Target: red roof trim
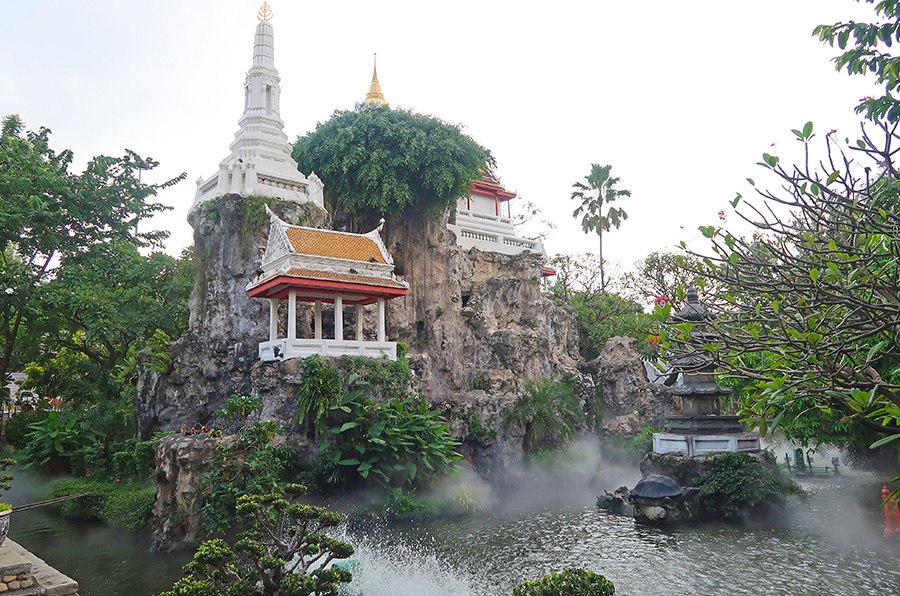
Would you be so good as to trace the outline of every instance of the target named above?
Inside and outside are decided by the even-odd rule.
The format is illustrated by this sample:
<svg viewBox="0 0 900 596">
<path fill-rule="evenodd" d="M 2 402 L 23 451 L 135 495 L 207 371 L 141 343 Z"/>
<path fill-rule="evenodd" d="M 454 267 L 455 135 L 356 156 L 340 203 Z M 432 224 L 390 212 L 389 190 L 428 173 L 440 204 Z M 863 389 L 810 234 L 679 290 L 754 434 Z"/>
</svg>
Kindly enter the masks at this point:
<svg viewBox="0 0 900 596">
<path fill-rule="evenodd" d="M 291 288 L 306 289 L 338 294 L 349 294 L 360 298 L 360 302 L 365 304 L 373 302 L 377 298 L 392 298 L 404 296 L 408 293 L 408 289 L 347 282 L 341 282 L 317 279 L 301 278 L 289 276 L 279 276 L 249 290 L 247 294 L 251 297 L 284 299 Z"/>
</svg>

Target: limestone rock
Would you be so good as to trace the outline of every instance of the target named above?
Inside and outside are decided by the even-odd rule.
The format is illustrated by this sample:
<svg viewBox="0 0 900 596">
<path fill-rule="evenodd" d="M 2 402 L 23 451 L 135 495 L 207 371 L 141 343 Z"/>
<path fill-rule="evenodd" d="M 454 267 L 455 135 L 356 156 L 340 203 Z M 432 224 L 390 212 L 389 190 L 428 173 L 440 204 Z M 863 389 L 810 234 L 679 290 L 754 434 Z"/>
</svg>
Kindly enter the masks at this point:
<svg viewBox="0 0 900 596">
<path fill-rule="evenodd" d="M 208 435 L 187 435 L 177 434 L 162 438 L 155 447 L 157 464 L 157 493 L 151 516 L 151 527 L 153 534 L 153 549 L 171 551 L 195 543 L 198 536 L 202 498 L 200 476 L 209 469 L 211 456 L 216 442 Z"/>
<path fill-rule="evenodd" d="M 649 382 L 644 364 L 640 357 L 635 339 L 628 337 L 613 337 L 607 341 L 603 351 L 594 361 L 583 365 L 582 371 L 592 377 L 596 385 L 596 390 L 600 397 L 606 421 L 603 426 L 604 430 L 615 434 L 632 435 L 640 431 L 643 426 L 650 425 L 661 427 L 666 416 L 671 413 L 672 399 L 665 387 Z"/>
<path fill-rule="evenodd" d="M 195 286 L 190 299 L 190 320 L 188 332 L 169 349 L 174 365 L 163 375 L 140 365 L 137 392 L 138 431 L 141 438 L 148 439 L 157 430 L 174 430 L 181 426 L 208 422 L 215 410 L 222 407 L 227 396 L 251 392 L 251 369 L 258 361 L 258 343 L 268 338 L 268 306 L 267 301 L 249 298 L 245 288 L 259 267 L 270 227 L 261 199 L 229 195 L 202 205 L 190 213 L 189 220 L 194 229 Z M 309 203 L 278 202 L 269 201 L 279 217 L 291 223 L 315 226 L 322 225 L 328 214 Z"/>
</svg>

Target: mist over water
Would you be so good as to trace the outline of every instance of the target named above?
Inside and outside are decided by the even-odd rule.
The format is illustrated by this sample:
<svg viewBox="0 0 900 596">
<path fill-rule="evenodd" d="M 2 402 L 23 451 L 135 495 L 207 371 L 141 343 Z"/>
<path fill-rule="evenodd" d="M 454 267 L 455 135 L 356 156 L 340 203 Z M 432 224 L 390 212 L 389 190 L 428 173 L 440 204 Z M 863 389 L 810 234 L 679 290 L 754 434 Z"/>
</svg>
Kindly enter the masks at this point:
<svg viewBox="0 0 900 596">
<path fill-rule="evenodd" d="M 808 496 L 791 499 L 785 520 L 777 527 L 701 526 L 665 530 L 635 525 L 632 519 L 596 509 L 595 495 L 622 485 L 633 486 L 640 477 L 638 469 L 604 464 L 592 438 L 578 443 L 563 456 L 546 463 L 522 466 L 499 489 L 467 473 L 437 488 L 435 498 L 450 498 L 462 483 L 484 498 L 482 512 L 470 517 L 406 525 L 381 526 L 346 536 L 356 547 L 360 566 L 354 572 L 353 594 L 405 596 L 470 595 L 485 596 L 508 595 L 523 578 L 533 578 L 570 565 L 583 566 L 613 579 L 618 595 L 741 594 L 793 595 L 848 594 L 895 594 L 900 592 L 900 540 L 884 540 L 880 499 L 881 477 L 842 466 L 840 476 L 799 480 Z M 816 465 L 830 465 L 830 453 L 817 455 Z"/>
</svg>

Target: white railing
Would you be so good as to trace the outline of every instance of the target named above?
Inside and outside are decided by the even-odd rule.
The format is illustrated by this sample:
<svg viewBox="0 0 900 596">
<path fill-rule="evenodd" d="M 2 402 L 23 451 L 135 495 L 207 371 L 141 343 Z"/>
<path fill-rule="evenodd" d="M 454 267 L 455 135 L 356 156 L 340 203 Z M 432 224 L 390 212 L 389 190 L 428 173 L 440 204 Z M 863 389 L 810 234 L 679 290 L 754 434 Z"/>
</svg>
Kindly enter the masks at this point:
<svg viewBox="0 0 900 596">
<path fill-rule="evenodd" d="M 303 358 L 316 354 L 323 356 L 356 356 L 374 358 L 386 357 L 391 360 L 396 360 L 396 342 L 358 341 L 352 340 L 318 339 L 278 339 L 272 341 L 260 342 L 259 347 L 259 358 L 263 361 L 284 360 L 292 358 Z"/>
</svg>

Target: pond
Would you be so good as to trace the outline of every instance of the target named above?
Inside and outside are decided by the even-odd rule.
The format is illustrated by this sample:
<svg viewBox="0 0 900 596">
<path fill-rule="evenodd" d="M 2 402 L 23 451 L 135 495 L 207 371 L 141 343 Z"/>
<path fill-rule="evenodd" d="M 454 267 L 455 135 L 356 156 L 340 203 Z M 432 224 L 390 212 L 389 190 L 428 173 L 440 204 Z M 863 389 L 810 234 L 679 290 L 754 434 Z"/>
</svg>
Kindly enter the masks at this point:
<svg viewBox="0 0 900 596">
<path fill-rule="evenodd" d="M 632 485 L 640 477 L 636 469 L 606 468 L 591 474 L 563 472 L 543 477 L 525 477 L 519 490 L 498 494 L 472 478 L 466 490 L 479 492 L 488 509 L 473 518 L 347 529 L 344 537 L 356 546 L 359 562 L 350 592 L 367 596 L 508 595 L 522 578 L 539 576 L 567 565 L 585 566 L 614 580 L 618 594 L 762 594 L 773 595 L 836 594 L 894 594 L 900 584 L 900 540 L 882 539 L 883 519 L 879 507 L 881 479 L 870 473 L 843 469 L 838 477 L 800 481 L 810 496 L 792 500 L 786 522 L 779 527 L 705 526 L 666 530 L 638 526 L 630 519 L 598 510 L 594 505 L 596 493 L 625 484 Z M 169 556 L 149 552 L 149 537 L 92 524 L 73 523 L 58 517 L 48 507 L 15 514 L 10 536 L 80 583 L 82 596 L 149 595 L 169 587 L 180 574 L 179 570 L 187 555 Z M 9 500 L 17 505 L 45 498 L 48 478 L 34 472 L 18 470 Z"/>
</svg>

